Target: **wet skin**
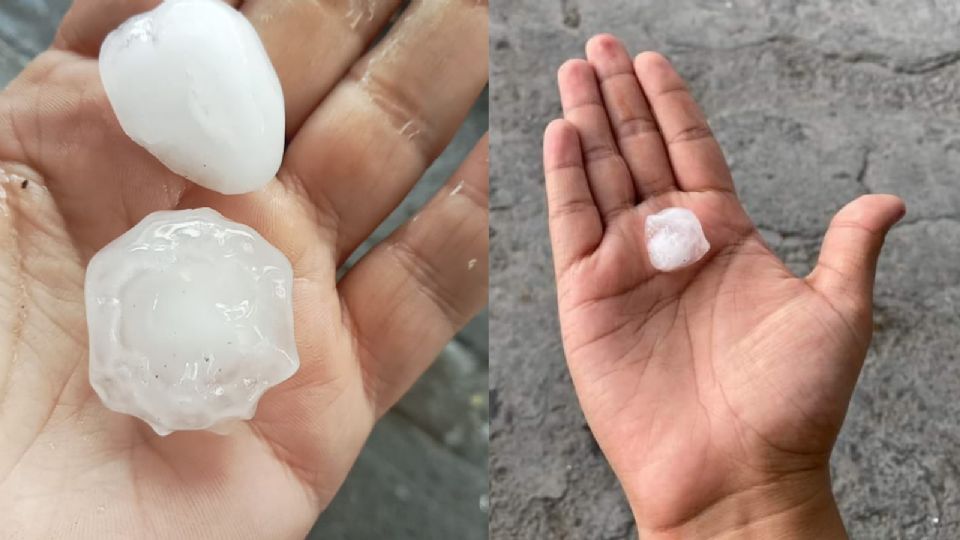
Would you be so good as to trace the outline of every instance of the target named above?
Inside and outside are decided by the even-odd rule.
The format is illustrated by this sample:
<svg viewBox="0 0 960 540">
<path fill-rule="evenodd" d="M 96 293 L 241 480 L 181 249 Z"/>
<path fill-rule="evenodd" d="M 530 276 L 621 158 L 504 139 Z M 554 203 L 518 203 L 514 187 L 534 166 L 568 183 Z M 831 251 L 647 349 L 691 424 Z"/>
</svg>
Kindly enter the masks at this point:
<svg viewBox="0 0 960 540">
<path fill-rule="evenodd" d="M 463 2 L 423 2 L 403 15 L 389 35 L 366 53 L 367 48 L 402 2 L 378 1 L 361 17 L 341 1 L 287 2 L 248 0 L 241 7 L 264 41 L 284 87 L 288 144 L 280 172 L 262 191 L 230 198 L 198 187 L 173 174 L 123 134 L 108 105 L 97 75 L 96 55 L 103 37 L 124 19 L 159 3 L 155 0 L 78 0 L 66 17 L 52 48 L 34 60 L 0 97 L 0 299 L 0 536 L 32 538 L 302 538 L 336 493 L 377 418 L 405 392 L 458 329 L 487 302 L 487 140 L 481 140 L 451 181 L 417 217 L 372 251 L 338 281 L 337 268 L 403 198 L 460 125 L 487 80 L 487 7 Z M 82 284 L 85 264 L 94 252 L 154 210 L 210 206 L 233 220 L 251 225 L 290 259 L 294 270 L 294 311 L 301 371 L 263 398 L 256 418 L 225 437 L 193 431 L 159 438 L 141 421 L 105 410 L 88 384 Z"/>
</svg>

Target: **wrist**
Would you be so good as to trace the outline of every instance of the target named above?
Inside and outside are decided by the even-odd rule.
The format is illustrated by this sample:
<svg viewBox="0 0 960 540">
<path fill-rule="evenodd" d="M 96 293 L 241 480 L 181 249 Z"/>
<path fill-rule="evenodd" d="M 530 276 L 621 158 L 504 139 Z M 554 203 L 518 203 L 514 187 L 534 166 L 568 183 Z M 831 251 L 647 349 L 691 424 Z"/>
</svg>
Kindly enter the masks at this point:
<svg viewBox="0 0 960 540">
<path fill-rule="evenodd" d="M 646 527 L 638 520 L 639 537 L 644 540 L 703 539 L 769 539 L 776 540 L 811 539 L 842 540 L 848 538 L 833 495 L 828 470 L 786 476 L 773 482 L 758 485 L 732 493 L 713 503 L 694 516 L 679 523 L 661 527 Z"/>
</svg>

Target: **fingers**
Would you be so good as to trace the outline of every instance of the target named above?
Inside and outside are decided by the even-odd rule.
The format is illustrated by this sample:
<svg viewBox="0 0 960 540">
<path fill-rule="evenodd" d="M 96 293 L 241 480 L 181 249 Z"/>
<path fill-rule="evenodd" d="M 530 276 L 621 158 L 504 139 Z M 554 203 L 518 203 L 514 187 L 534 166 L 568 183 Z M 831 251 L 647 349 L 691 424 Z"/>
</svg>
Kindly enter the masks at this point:
<svg viewBox="0 0 960 540">
<path fill-rule="evenodd" d="M 598 209 L 592 197 L 583 163 L 582 153 L 577 128 L 565 120 L 556 120 L 547 126 L 544 138 L 544 165 L 551 240 L 556 272 L 560 274 L 573 263 L 592 252 L 602 240 L 603 228 Z"/>
<path fill-rule="evenodd" d="M 333 239 L 328 230 L 315 224 L 315 208 L 297 193 L 289 192 L 280 182 L 270 182 L 264 188 L 248 194 L 228 196 L 197 187 L 186 190 L 178 208 L 212 207 L 226 217 L 252 227 L 291 261 L 294 277 L 293 307 L 296 331 L 296 343 L 301 363 L 296 375 L 266 394 L 259 404 L 256 417 L 250 424 L 271 444 L 278 457 L 286 462 L 291 471 L 317 493 L 323 504 L 328 501 L 350 467 L 375 421 L 374 412 L 367 399 L 352 352 L 353 339 L 342 323 L 345 317 L 336 287 L 336 269 L 333 259 Z M 321 460 L 314 459 L 319 451 L 325 457 Z M 330 425 L 337 425 L 339 429 L 329 430 Z M 347 416 L 351 422 L 341 422 Z"/>
<path fill-rule="evenodd" d="M 636 193 L 630 173 L 618 148 L 612 132 L 593 67 L 586 60 L 568 60 L 558 71 L 558 83 L 565 120 L 577 128 L 584 158 L 584 164 L 593 197 L 604 220 L 609 223 L 616 214 L 632 207 L 636 202 Z"/>
<path fill-rule="evenodd" d="M 257 31 L 279 76 L 285 97 L 287 134 L 295 133 L 307 117 L 382 29 L 401 4 L 401 0 L 388 0 L 366 3 L 320 0 L 311 2 L 262 0 L 243 1 L 242 9 Z M 53 46 L 95 57 L 105 36 L 129 17 L 148 10 L 159 4 L 161 0 L 78 0 L 67 13 Z M 236 8 L 243 0 L 222 0 Z"/>
<path fill-rule="evenodd" d="M 340 290 L 358 342 L 368 392 L 380 414 L 395 403 L 429 365 L 443 345 L 486 304 L 488 267 L 488 225 L 487 200 L 488 148 L 485 136 L 448 183 L 419 214 L 368 254 L 341 280 Z"/>
<path fill-rule="evenodd" d="M 229 219 L 241 222 L 255 229 L 290 260 L 296 277 L 317 281 L 334 287 L 336 278 L 336 268 L 333 257 L 332 237 L 326 227 L 317 227 L 315 209 L 297 193 L 289 190 L 279 182 L 269 182 L 264 188 L 247 194 L 226 196 L 198 186 L 188 188 L 182 192 L 177 208 L 182 209 L 209 207 L 215 209 Z"/>
<path fill-rule="evenodd" d="M 149 10 L 159 5 L 162 0 L 76 0 L 66 14 L 53 43 L 54 48 L 69 50 L 85 56 L 97 57 L 102 42 L 108 33 L 132 16 Z M 242 0 L 222 0 L 236 8 Z"/>
<path fill-rule="evenodd" d="M 241 11 L 248 17 L 260 36 L 278 74 L 285 98 L 287 135 L 295 133 L 313 110 L 386 24 L 391 16 L 400 6 L 400 0 L 387 0 L 375 2 L 348 2 L 332 0 L 310 1 L 246 0 Z"/>
<path fill-rule="evenodd" d="M 321 211 L 327 213 L 337 225 L 339 261 L 344 260 L 398 204 L 451 139 L 487 81 L 487 7 L 481 3 L 431 0 L 413 3 L 384 39 L 354 66 L 349 77 L 341 81 L 313 114 L 290 144 L 280 175 L 282 181 L 302 186 Z"/>
<path fill-rule="evenodd" d="M 621 153 L 629 169 L 641 198 L 648 198 L 676 188 L 670 163 L 658 126 L 638 82 L 631 59 L 623 45 L 615 37 L 604 34 L 592 38 L 586 45 L 587 58 L 597 75 L 606 111 Z"/>
<path fill-rule="evenodd" d="M 733 181 L 721 149 L 711 131 L 704 115 L 689 92 L 683 80 L 666 59 L 660 54 L 648 52 L 638 55 L 634 62 L 634 69 L 661 131 L 678 186 L 684 191 L 699 191 L 712 190 L 733 191 Z"/>
<path fill-rule="evenodd" d="M 855 200 L 844 207 L 835 215 L 825 236 L 817 266 L 807 278 L 809 283 L 837 305 L 856 313 L 871 309 L 876 266 L 886 234 L 893 225 L 905 215 L 905 204 L 897 197 L 890 195 L 866 195 Z"/>
</svg>

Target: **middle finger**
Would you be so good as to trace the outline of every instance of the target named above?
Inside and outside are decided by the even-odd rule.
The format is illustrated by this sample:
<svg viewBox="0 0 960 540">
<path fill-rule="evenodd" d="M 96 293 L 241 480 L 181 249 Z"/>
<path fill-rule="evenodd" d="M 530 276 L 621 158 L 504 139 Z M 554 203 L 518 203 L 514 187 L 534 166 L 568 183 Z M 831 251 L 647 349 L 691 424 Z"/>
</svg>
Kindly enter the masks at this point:
<svg viewBox="0 0 960 540">
<path fill-rule="evenodd" d="M 278 177 L 286 184 L 303 188 L 330 223 L 336 223 L 338 264 L 344 260 L 399 203 L 453 136 L 487 81 L 487 8 L 485 3 L 442 0 L 422 0 L 411 4 L 386 37 L 361 59 L 315 111 L 291 143 Z"/>
<path fill-rule="evenodd" d="M 286 108 L 286 132 L 289 137 L 296 132 L 311 112 L 387 23 L 400 4 L 401 0 L 362 1 L 353 0 L 246 0 L 241 9 L 256 29 L 279 76 L 284 95 Z"/>
<path fill-rule="evenodd" d="M 643 198 L 648 198 L 664 192 L 677 189 L 670 163 L 661 134 L 635 74 L 632 61 L 622 43 L 611 35 L 599 35 L 588 41 L 586 49 L 587 57 L 597 74 L 606 110 L 621 152 L 635 182 L 639 195 Z"/>
</svg>

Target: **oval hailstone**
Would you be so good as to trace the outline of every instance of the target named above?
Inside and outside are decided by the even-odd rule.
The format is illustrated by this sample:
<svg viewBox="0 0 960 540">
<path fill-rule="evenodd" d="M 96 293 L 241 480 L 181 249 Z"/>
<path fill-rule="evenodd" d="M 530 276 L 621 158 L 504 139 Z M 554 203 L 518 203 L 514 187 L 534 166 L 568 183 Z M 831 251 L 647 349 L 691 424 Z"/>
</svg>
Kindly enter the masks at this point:
<svg viewBox="0 0 960 540">
<path fill-rule="evenodd" d="M 212 429 L 225 420 L 253 418 L 258 400 L 267 389 L 289 378 L 299 367 L 293 327 L 291 266 L 287 258 L 251 228 L 229 221 L 214 210 L 207 209 L 155 212 L 96 254 L 87 267 L 85 294 L 90 349 L 89 374 L 91 384 L 107 408 L 142 418 L 161 436 L 176 430 Z"/>
<path fill-rule="evenodd" d="M 99 62 L 100 76 L 110 103 L 125 133 L 155 156 L 168 168 L 200 185 L 225 194 L 238 194 L 258 190 L 270 181 L 279 169 L 284 149 L 285 126 L 284 105 L 280 83 L 256 31 L 244 16 L 220 0 L 166 0 L 153 10 L 132 17 L 108 35 L 101 48 Z"/>
<path fill-rule="evenodd" d="M 645 235 L 648 254 L 652 266 L 659 271 L 668 272 L 688 266 L 700 260 L 709 251 L 710 246 L 703 232 L 702 227 L 696 215 L 686 208 L 672 207 L 647 217 L 645 223 Z"/>
</svg>

